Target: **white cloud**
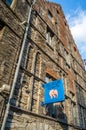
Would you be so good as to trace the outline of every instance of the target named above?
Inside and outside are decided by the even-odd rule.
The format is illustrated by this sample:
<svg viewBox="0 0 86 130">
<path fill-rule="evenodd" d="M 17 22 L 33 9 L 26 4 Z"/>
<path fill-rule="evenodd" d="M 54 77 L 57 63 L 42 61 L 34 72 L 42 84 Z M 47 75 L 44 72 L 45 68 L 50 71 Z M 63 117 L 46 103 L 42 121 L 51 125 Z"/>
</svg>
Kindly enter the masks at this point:
<svg viewBox="0 0 86 130">
<path fill-rule="evenodd" d="M 76 11 L 72 11 L 71 13 L 67 15 L 67 19 L 70 27 L 70 29 L 74 38 L 75 42 L 76 43 L 79 50 L 81 54 L 82 58 L 86 59 L 86 11 L 81 10 L 83 9 L 78 8 Z"/>
</svg>

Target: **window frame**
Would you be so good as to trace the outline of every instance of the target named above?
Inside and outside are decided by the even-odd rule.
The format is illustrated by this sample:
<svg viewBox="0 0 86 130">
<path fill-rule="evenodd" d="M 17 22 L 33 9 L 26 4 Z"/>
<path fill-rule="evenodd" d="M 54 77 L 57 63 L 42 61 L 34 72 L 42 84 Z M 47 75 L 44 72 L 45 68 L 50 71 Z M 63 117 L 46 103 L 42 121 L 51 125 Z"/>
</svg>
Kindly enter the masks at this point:
<svg viewBox="0 0 86 130">
<path fill-rule="evenodd" d="M 46 33 L 46 44 L 47 44 L 51 47 L 53 47 L 53 40 L 54 34 L 51 29 L 47 26 Z"/>
<path fill-rule="evenodd" d="M 52 21 L 53 16 L 51 12 L 48 10 L 48 18 Z"/>
</svg>

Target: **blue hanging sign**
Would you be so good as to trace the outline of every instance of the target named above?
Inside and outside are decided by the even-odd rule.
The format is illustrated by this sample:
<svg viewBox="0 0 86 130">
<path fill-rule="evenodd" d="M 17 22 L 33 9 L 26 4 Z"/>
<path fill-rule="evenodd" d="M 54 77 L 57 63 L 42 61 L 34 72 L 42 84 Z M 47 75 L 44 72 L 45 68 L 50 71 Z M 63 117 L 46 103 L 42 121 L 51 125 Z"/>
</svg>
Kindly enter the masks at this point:
<svg viewBox="0 0 86 130">
<path fill-rule="evenodd" d="M 42 84 L 42 86 L 44 89 L 44 102 L 43 100 L 42 105 L 44 105 L 52 103 L 61 102 L 65 100 L 64 91 L 64 87 L 63 80 L 62 79 L 58 79 L 60 80 L 56 80 L 45 84 Z"/>
</svg>

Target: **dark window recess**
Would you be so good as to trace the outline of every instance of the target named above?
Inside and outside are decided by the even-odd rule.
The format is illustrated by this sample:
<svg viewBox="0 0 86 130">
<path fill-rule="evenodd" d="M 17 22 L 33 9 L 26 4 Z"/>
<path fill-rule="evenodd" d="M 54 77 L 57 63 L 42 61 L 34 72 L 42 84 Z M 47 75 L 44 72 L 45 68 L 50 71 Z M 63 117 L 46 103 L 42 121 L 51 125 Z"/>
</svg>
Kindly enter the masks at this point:
<svg viewBox="0 0 86 130">
<path fill-rule="evenodd" d="M 54 117 L 53 110 L 53 104 L 47 104 L 45 107 L 46 115 L 53 117 Z"/>
<path fill-rule="evenodd" d="M 50 11 L 48 11 L 48 17 L 51 21 L 52 19 L 52 15 Z"/>
<path fill-rule="evenodd" d="M 8 6 L 11 6 L 13 0 L 4 0 Z"/>
<path fill-rule="evenodd" d="M 46 74 L 46 78 L 45 79 L 46 83 L 48 83 L 55 80 L 56 79 L 51 76 L 52 75 Z"/>
<path fill-rule="evenodd" d="M 76 48 L 75 46 L 74 49 L 75 53 L 77 49 Z"/>
<path fill-rule="evenodd" d="M 59 14 L 59 11 L 57 9 L 57 14 Z"/>
<path fill-rule="evenodd" d="M 5 25 L 4 22 L 3 23 L 0 19 L 0 32 L 2 30 Z"/>
<path fill-rule="evenodd" d="M 0 21 L 0 40 L 1 40 L 3 35 L 5 24 L 1 19 Z"/>
<path fill-rule="evenodd" d="M 53 41 L 52 43 L 54 35 L 52 31 L 47 27 L 46 36 L 46 43 L 50 45 L 51 47 L 53 45 Z"/>
</svg>

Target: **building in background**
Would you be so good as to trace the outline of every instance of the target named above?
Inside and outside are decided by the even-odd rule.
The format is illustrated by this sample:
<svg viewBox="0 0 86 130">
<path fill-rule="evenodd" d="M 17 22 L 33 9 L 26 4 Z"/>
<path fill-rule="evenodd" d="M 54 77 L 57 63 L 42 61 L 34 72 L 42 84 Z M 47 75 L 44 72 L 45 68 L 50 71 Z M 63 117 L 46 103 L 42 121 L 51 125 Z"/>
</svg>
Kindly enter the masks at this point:
<svg viewBox="0 0 86 130">
<path fill-rule="evenodd" d="M 1 130 L 30 130 L 63 130 L 86 130 L 86 75 L 84 63 L 75 44 L 68 25 L 61 7 L 59 4 L 48 2 L 44 0 L 20 0 L 22 1 L 16 0 L 0 0 L 0 124 Z M 47 105 L 44 107 L 41 106 L 41 102 L 43 101 L 43 94 L 44 94 L 42 86 L 43 83 L 47 83 L 60 78 L 64 81 L 65 96 L 66 98 L 64 102 L 51 104 Z"/>
</svg>

